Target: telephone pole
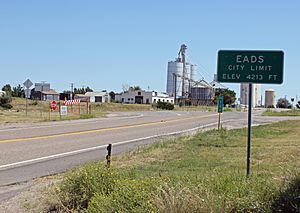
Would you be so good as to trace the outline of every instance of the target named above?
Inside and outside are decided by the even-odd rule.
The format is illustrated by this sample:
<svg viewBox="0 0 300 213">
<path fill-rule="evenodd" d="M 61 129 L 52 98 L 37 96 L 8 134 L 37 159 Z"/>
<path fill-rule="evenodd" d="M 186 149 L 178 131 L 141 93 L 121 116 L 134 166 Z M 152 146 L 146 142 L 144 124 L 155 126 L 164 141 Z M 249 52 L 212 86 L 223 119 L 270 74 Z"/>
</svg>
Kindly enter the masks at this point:
<svg viewBox="0 0 300 213">
<path fill-rule="evenodd" d="M 71 83 L 71 89 L 70 100 L 73 100 L 73 89 L 74 83 Z"/>
</svg>

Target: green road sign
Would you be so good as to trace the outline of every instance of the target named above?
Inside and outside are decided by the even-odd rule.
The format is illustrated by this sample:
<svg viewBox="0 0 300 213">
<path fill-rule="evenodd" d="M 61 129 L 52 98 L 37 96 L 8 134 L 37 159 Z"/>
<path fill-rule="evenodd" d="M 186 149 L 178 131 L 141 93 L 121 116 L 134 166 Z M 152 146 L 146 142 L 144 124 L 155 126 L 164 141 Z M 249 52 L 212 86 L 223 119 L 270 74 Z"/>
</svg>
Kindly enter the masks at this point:
<svg viewBox="0 0 300 213">
<path fill-rule="evenodd" d="M 218 99 L 218 113 L 222 113 L 223 111 L 223 96 L 219 96 Z"/>
<path fill-rule="evenodd" d="M 218 52 L 217 73 L 217 78 L 219 82 L 246 83 L 259 83 L 281 84 L 283 81 L 283 69 L 284 55 L 283 51 L 259 51 L 249 50 L 245 51 L 227 50 L 221 50 Z"/>
</svg>

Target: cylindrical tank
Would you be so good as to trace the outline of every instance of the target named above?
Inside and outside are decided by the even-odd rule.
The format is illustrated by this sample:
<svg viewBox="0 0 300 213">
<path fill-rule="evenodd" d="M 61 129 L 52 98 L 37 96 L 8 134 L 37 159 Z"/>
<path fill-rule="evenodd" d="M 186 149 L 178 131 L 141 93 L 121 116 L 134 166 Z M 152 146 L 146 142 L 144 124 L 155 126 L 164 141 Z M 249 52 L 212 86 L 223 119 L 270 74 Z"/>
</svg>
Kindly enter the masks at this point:
<svg viewBox="0 0 300 213">
<path fill-rule="evenodd" d="M 183 75 L 183 62 L 171 61 L 169 62 L 168 62 L 167 81 L 167 85 L 166 92 L 170 95 L 174 97 L 175 88 L 175 84 L 174 73 L 181 76 Z M 181 77 L 177 77 L 176 86 L 176 97 L 177 97 L 181 96 L 182 90 L 182 79 Z"/>
<path fill-rule="evenodd" d="M 189 80 L 187 79 L 190 79 L 191 71 L 191 64 L 187 63 L 186 63 L 185 67 L 186 71 L 184 83 L 184 90 L 187 94 L 189 91 L 190 85 L 191 87 Z"/>
<path fill-rule="evenodd" d="M 190 69 L 190 78 L 193 82 L 194 80 L 195 82 L 196 78 L 197 65 L 193 64 L 191 64 Z"/>
<path fill-rule="evenodd" d="M 275 91 L 272 89 L 269 89 L 265 90 L 265 108 L 275 107 L 276 103 L 275 102 Z"/>
</svg>

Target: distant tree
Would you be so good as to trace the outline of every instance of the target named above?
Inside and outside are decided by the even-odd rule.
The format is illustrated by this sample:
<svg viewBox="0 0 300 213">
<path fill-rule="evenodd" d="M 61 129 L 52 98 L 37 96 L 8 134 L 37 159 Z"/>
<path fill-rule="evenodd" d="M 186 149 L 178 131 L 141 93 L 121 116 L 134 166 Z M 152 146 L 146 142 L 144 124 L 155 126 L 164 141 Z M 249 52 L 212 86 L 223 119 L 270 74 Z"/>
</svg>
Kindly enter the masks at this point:
<svg viewBox="0 0 300 213">
<path fill-rule="evenodd" d="M 110 98 L 111 96 L 111 101 L 115 101 L 115 92 L 111 91 L 109 94 Z"/>
<path fill-rule="evenodd" d="M 129 90 L 130 86 L 129 84 L 122 84 L 122 88 L 123 92 L 125 92 Z"/>
<path fill-rule="evenodd" d="M 136 90 L 141 90 L 141 87 L 139 86 L 135 86 L 134 85 L 133 90 L 138 91 Z"/>
<path fill-rule="evenodd" d="M 3 86 L 2 91 L 5 91 L 7 95 L 11 95 L 12 93 L 12 89 L 10 84 L 7 84 Z"/>
<path fill-rule="evenodd" d="M 286 98 L 282 98 L 278 99 L 276 107 L 279 108 L 291 108 L 291 104 L 289 102 Z"/>
<path fill-rule="evenodd" d="M 24 98 L 25 96 L 25 91 L 23 87 L 22 87 L 19 83 L 17 87 L 13 87 L 12 93 L 12 97 L 19 97 Z"/>
<path fill-rule="evenodd" d="M 93 90 L 91 88 L 87 87 L 85 88 L 85 92 L 93 92 Z"/>
<path fill-rule="evenodd" d="M 215 95 L 214 102 L 216 105 L 218 96 L 223 96 L 224 102 L 223 100 L 224 106 L 228 104 L 229 105 L 231 105 L 235 103 L 236 99 L 236 94 L 233 90 L 225 89 L 218 89 L 215 91 Z"/>
<path fill-rule="evenodd" d="M 83 88 L 74 88 L 74 94 L 85 94 L 87 92 L 93 92 L 93 90 L 89 87 L 85 87 L 87 88 L 81 87 Z"/>
</svg>

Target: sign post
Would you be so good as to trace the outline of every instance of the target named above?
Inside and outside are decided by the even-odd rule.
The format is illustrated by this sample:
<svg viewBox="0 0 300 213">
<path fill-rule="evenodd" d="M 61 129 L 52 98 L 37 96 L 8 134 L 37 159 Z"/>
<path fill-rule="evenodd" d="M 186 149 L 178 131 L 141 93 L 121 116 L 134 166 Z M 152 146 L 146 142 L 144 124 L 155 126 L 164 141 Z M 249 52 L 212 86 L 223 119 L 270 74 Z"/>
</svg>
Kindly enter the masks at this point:
<svg viewBox="0 0 300 213">
<path fill-rule="evenodd" d="M 28 79 L 22 84 L 24 85 L 26 89 L 25 90 L 26 105 L 26 116 L 27 118 L 28 110 L 28 98 L 30 98 L 30 87 L 34 84 Z"/>
<path fill-rule="evenodd" d="M 251 134 L 252 92 L 252 83 L 263 84 L 261 83 L 272 84 L 281 84 L 283 81 L 283 73 L 284 55 L 283 51 L 269 51 L 239 50 L 221 50 L 218 52 L 217 73 L 217 79 L 219 82 L 242 83 L 249 83 L 248 104 L 248 128 L 247 147 L 246 176 L 249 177 L 250 173 L 251 147 Z"/>
<path fill-rule="evenodd" d="M 218 99 L 218 111 L 219 115 L 218 124 L 218 131 L 220 129 L 221 115 L 221 114 L 223 111 L 223 96 L 219 96 Z"/>
</svg>

